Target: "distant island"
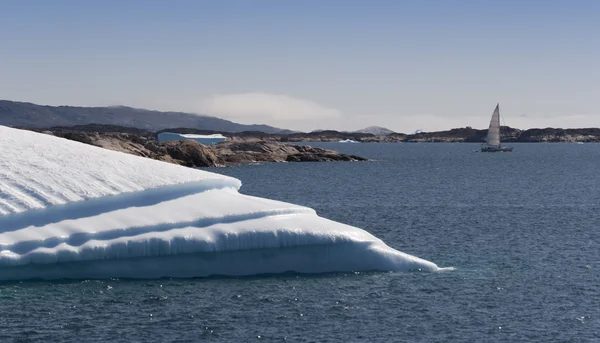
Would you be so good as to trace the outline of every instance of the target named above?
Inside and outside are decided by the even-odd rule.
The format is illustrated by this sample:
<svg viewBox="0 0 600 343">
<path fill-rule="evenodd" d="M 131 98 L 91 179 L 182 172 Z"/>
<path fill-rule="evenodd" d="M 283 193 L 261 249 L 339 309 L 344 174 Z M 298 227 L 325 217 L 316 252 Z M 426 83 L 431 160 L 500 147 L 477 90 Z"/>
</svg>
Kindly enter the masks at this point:
<svg viewBox="0 0 600 343">
<path fill-rule="evenodd" d="M 353 132 L 343 132 L 332 130 L 325 130 L 306 133 L 272 134 L 254 131 L 250 132 L 227 133 L 208 130 L 202 130 L 183 128 L 174 128 L 162 131 L 191 134 L 204 134 L 221 133 L 232 140 L 245 141 L 254 140 L 284 142 L 337 142 L 350 140 L 365 143 L 381 142 L 394 143 L 425 143 L 429 142 L 452 143 L 484 143 L 487 135 L 487 129 L 478 130 L 468 127 L 434 132 L 420 132 L 411 134 L 397 133 L 393 132 L 385 135 L 377 135 L 369 133 Z M 540 142 L 562 142 L 566 143 L 585 142 L 600 142 L 600 128 L 567 129 L 553 128 L 520 130 L 508 127 L 501 127 L 501 138 L 503 142 L 533 143 Z"/>
<path fill-rule="evenodd" d="M 443 131 L 432 132 L 398 133 L 383 127 L 373 126 L 352 132 L 329 130 L 320 130 L 307 133 L 288 130 L 265 125 L 245 125 L 210 116 L 179 112 L 164 112 L 133 108 L 124 106 L 104 107 L 44 106 L 30 103 L 0 100 L 0 125 L 38 129 L 51 129 L 90 132 L 152 133 L 169 132 L 193 134 L 210 134 L 221 133 L 233 141 L 298 142 L 336 142 L 341 141 L 407 143 L 416 142 L 450 142 L 483 143 L 487 134 L 487 129 L 459 128 Z M 600 128 L 586 128 L 572 129 L 550 128 L 521 130 L 508 127 L 501 127 L 501 138 L 503 142 L 600 142 Z"/>
</svg>

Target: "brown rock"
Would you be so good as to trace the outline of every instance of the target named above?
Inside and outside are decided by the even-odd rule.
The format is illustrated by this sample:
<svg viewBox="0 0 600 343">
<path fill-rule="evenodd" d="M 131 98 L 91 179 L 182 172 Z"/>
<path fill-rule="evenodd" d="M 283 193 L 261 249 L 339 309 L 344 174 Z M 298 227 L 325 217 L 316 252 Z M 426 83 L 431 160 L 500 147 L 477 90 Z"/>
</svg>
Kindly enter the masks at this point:
<svg viewBox="0 0 600 343">
<path fill-rule="evenodd" d="M 108 149 L 191 167 L 207 167 L 256 162 L 314 162 L 337 161 L 362 161 L 366 159 L 357 156 L 342 154 L 335 151 L 307 146 L 290 145 L 278 142 L 268 142 L 260 140 L 228 141 L 209 146 L 205 146 L 195 141 L 190 140 L 174 141 L 156 141 L 152 135 L 148 134 L 116 132 L 104 132 L 51 130 L 43 132 L 68 139 Z"/>
</svg>

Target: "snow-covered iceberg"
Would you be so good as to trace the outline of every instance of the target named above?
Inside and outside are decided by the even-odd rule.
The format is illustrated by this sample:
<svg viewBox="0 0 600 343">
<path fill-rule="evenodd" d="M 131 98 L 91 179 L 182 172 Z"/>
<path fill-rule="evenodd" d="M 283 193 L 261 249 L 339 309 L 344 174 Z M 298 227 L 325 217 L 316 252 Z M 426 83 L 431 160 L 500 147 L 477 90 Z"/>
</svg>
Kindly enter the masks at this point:
<svg viewBox="0 0 600 343">
<path fill-rule="evenodd" d="M 215 275 L 249 275 L 292 271 L 306 273 L 341 271 L 400 271 L 414 269 L 433 271 L 440 270 L 434 263 L 394 250 L 364 230 L 322 218 L 309 208 L 237 193 L 242 182 L 234 178 L 107 150 L 47 135 L 0 126 L 0 280 L 128 277 L 132 278 L 191 277 Z"/>
<path fill-rule="evenodd" d="M 226 141 L 227 138 L 221 134 L 202 135 L 194 134 L 185 134 L 166 132 L 158 134 L 157 138 L 159 141 L 180 140 L 193 140 L 198 142 L 202 144 L 208 145 L 215 144 L 221 142 Z"/>
</svg>

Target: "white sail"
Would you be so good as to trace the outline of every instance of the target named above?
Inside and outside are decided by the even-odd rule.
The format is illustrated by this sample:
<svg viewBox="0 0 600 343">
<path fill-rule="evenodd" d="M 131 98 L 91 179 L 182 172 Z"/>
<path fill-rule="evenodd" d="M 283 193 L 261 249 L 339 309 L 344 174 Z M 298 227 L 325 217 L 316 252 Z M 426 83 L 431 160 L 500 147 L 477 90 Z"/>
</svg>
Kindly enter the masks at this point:
<svg viewBox="0 0 600 343">
<path fill-rule="evenodd" d="M 500 124 L 499 103 L 495 109 L 490 122 L 488 133 L 486 140 L 486 144 L 489 146 L 500 146 Z"/>
</svg>

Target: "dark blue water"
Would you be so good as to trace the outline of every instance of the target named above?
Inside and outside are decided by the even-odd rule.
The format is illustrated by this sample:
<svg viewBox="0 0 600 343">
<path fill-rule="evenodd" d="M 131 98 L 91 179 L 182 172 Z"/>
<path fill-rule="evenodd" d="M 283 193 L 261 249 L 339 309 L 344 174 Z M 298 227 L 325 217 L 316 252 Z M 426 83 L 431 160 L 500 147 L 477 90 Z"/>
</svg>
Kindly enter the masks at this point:
<svg viewBox="0 0 600 343">
<path fill-rule="evenodd" d="M 242 192 L 310 206 L 323 216 L 367 229 L 396 249 L 428 259 L 442 266 L 455 266 L 456 271 L 439 273 L 368 273 L 140 281 L 125 280 L 11 283 L 0 284 L 0 341 L 53 341 L 262 342 L 600 342 L 600 144 L 516 144 L 513 153 L 495 154 L 472 153 L 479 145 L 466 144 L 320 144 L 312 144 L 372 158 L 371 162 L 343 163 L 280 163 L 225 168 L 213 170 L 242 179 Z"/>
</svg>

